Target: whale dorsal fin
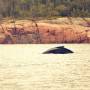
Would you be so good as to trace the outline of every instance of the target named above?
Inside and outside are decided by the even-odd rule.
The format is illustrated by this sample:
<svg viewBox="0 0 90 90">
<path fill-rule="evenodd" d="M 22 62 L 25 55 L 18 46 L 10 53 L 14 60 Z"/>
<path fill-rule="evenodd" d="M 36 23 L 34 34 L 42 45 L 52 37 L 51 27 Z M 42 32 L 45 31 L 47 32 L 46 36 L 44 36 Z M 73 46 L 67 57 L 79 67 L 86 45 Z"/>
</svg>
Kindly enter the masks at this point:
<svg viewBox="0 0 90 90">
<path fill-rule="evenodd" d="M 64 46 L 57 46 L 59 47 L 54 47 L 57 48 L 64 48 Z"/>
</svg>

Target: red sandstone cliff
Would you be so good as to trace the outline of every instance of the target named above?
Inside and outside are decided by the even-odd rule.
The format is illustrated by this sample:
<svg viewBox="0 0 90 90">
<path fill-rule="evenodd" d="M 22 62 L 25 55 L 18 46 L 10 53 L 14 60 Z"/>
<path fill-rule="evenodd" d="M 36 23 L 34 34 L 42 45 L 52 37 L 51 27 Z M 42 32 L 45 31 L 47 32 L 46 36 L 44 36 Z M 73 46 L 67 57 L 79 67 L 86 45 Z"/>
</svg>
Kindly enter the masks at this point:
<svg viewBox="0 0 90 90">
<path fill-rule="evenodd" d="M 60 23 L 56 24 L 57 23 L 48 23 L 49 21 L 48 22 L 44 21 L 43 22 L 41 21 L 36 24 L 38 25 L 36 25 L 30 21 L 26 20 L 22 21 L 21 19 L 21 21 L 17 21 L 16 23 L 16 27 L 15 31 L 13 31 L 14 27 L 13 29 L 13 23 L 8 23 L 6 22 L 2 24 L 2 25 L 4 29 L 4 31 L 1 26 L 0 29 L 0 42 L 1 44 L 6 43 L 4 44 L 11 43 L 18 43 L 22 44 L 21 43 L 25 44 L 32 43 L 90 43 L 90 26 L 85 23 L 86 22 L 75 24 L 77 23 L 67 23 L 69 22 L 62 23 L 64 22 Z"/>
</svg>

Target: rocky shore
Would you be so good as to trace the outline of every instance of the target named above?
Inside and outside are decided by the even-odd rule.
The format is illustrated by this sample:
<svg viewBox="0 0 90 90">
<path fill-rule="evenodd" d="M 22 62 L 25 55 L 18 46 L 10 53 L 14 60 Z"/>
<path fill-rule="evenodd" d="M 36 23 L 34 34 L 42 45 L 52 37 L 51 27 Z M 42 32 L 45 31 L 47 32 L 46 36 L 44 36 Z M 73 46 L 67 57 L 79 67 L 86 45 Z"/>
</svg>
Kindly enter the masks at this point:
<svg viewBox="0 0 90 90">
<path fill-rule="evenodd" d="M 56 43 L 90 43 L 90 19 L 84 18 L 85 19 L 81 18 L 58 18 L 60 19 L 50 20 L 43 20 L 36 22 L 32 22 L 28 20 L 17 20 L 15 24 L 15 28 L 13 22 L 9 21 L 3 22 L 0 26 L 0 44 L 44 44 L 49 43 L 47 44 Z"/>
</svg>

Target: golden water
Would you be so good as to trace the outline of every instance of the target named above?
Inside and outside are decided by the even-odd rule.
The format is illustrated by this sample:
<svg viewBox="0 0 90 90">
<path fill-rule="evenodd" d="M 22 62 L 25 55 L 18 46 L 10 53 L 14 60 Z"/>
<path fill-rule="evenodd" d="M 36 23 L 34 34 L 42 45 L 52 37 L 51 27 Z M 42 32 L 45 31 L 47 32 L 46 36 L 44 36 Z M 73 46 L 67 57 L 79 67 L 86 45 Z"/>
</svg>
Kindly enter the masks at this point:
<svg viewBox="0 0 90 90">
<path fill-rule="evenodd" d="M 66 43 L 64 46 L 74 51 L 74 53 L 73 54 L 59 55 L 52 55 L 54 54 L 47 55 L 43 55 L 42 52 L 50 48 L 57 46 L 62 46 L 58 44 L 59 45 L 7 45 L 1 45 L 0 48 L 0 90 L 90 90 L 90 45 L 88 44 L 70 44 L 66 45 Z"/>
</svg>

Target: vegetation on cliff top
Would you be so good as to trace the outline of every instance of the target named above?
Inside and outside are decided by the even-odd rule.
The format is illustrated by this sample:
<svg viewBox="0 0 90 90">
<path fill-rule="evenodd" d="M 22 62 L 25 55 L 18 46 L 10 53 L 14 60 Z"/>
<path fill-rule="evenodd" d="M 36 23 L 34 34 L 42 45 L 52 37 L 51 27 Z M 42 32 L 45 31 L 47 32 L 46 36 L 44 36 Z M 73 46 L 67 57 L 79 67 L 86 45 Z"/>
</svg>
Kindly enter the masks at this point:
<svg viewBox="0 0 90 90">
<path fill-rule="evenodd" d="M 63 16 L 67 16 L 82 17 L 90 17 L 90 0 L 0 0 L 0 17 L 10 17 L 14 15 L 14 16 L 18 18 L 22 18 L 29 17 L 29 18 L 34 17 L 42 17 L 47 18 L 45 17 L 50 17 L 55 16 L 53 17 Z"/>
</svg>

